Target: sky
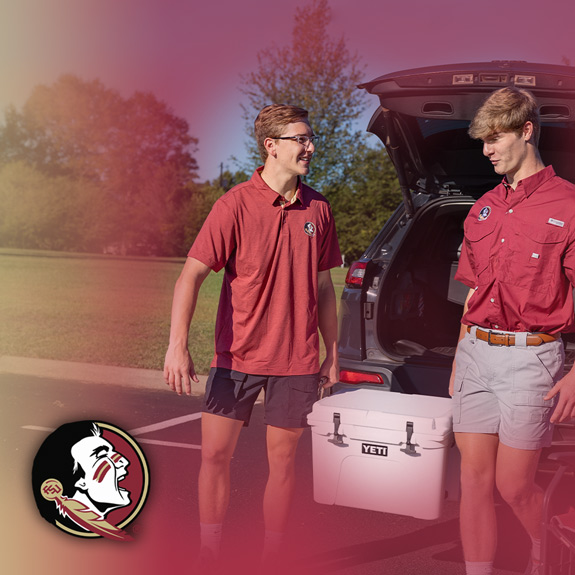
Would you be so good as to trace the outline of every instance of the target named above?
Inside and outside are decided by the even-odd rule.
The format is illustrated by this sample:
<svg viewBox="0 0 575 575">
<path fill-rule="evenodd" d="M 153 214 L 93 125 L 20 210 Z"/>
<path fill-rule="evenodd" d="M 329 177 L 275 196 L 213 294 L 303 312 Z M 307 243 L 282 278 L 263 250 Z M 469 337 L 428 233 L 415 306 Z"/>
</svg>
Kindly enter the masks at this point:
<svg viewBox="0 0 575 575">
<path fill-rule="evenodd" d="M 246 132 L 242 114 L 241 75 L 256 70 L 259 51 L 290 44 L 296 8 L 309 0 L 276 1 L 272 0 L 161 0 L 0 0 L 0 119 L 9 104 L 20 109 L 37 84 L 53 84 L 61 74 L 73 73 L 86 80 L 100 79 L 106 87 L 116 89 L 126 98 L 136 91 L 150 91 L 169 105 L 175 114 L 188 120 L 191 135 L 200 141 L 195 155 L 201 180 L 217 178 L 221 166 L 232 170 L 238 167 L 230 158 L 245 159 Z M 438 0 L 328 0 L 333 14 L 329 33 L 336 39 L 343 37 L 350 51 L 357 54 L 365 68 L 365 80 L 403 69 L 440 64 L 500 60 L 516 60 L 560 64 L 566 59 L 575 65 L 574 0 Z M 371 96 L 371 107 L 357 127 L 363 130 L 378 102 Z"/>
</svg>

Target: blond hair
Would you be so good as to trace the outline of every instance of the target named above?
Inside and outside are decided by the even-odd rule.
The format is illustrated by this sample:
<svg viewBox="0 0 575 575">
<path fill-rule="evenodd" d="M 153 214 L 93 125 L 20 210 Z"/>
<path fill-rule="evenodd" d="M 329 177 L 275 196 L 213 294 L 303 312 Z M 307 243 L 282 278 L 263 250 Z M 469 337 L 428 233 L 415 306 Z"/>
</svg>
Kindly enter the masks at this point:
<svg viewBox="0 0 575 575">
<path fill-rule="evenodd" d="M 526 90 L 510 87 L 506 87 L 492 93 L 477 111 L 470 125 L 468 132 L 471 137 L 475 139 L 485 140 L 490 136 L 498 132 L 516 132 L 519 136 L 522 132 L 526 122 L 532 122 L 534 143 L 538 145 L 540 130 L 540 122 L 537 102 L 532 94 Z"/>
<path fill-rule="evenodd" d="M 262 160 L 265 164 L 268 154 L 264 144 L 265 139 L 281 137 L 285 127 L 289 124 L 297 122 L 304 122 L 309 124 L 307 110 L 296 106 L 280 104 L 273 104 L 263 108 L 259 113 L 254 124 L 254 131 L 259 153 Z"/>
</svg>

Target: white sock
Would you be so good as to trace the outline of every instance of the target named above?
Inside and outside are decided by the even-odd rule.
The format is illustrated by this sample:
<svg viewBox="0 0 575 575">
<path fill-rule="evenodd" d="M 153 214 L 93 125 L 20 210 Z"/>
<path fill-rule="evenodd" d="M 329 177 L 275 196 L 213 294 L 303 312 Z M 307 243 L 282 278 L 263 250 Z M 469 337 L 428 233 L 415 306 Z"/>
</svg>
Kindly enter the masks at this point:
<svg viewBox="0 0 575 575">
<path fill-rule="evenodd" d="M 493 562 L 471 562 L 465 561 L 466 569 L 466 575 L 493 575 Z"/>
<path fill-rule="evenodd" d="M 264 544 L 262 556 L 265 558 L 276 554 L 280 551 L 281 546 L 283 542 L 284 534 L 283 532 L 279 532 L 266 530 L 264 538 Z"/>
<path fill-rule="evenodd" d="M 532 560 L 538 563 L 542 562 L 541 561 L 541 539 L 536 539 L 532 537 L 531 538 L 532 545 L 531 552 L 531 556 Z"/>
<path fill-rule="evenodd" d="M 220 553 L 222 533 L 222 524 L 208 524 L 200 522 L 200 535 L 201 547 L 205 547 L 211 550 L 217 558 Z"/>
</svg>

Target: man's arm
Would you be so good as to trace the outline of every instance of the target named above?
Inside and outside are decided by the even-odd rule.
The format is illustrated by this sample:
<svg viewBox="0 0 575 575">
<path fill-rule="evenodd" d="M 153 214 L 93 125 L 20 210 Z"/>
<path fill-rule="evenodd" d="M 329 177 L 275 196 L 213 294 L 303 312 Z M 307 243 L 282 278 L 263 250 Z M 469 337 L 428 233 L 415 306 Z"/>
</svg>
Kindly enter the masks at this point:
<svg viewBox="0 0 575 575">
<path fill-rule="evenodd" d="M 450 377 L 449 386 L 449 395 L 453 397 L 454 389 L 454 379 L 456 368 L 455 356 L 454 358 Z M 467 313 L 469 300 L 475 291 L 472 287 L 471 287 L 465 300 L 462 317 Z M 458 340 L 458 344 L 462 340 L 467 330 L 468 326 L 462 323 L 460 329 Z"/>
<path fill-rule="evenodd" d="M 323 388 L 329 388 L 339 381 L 339 367 L 337 347 L 337 334 L 338 330 L 337 317 L 337 309 L 335 292 L 329 269 L 318 273 L 318 323 L 320 332 L 326 348 L 326 357 L 321 366 L 320 371 L 320 378 Z"/>
<path fill-rule="evenodd" d="M 181 396 L 183 390 L 187 395 L 191 395 L 191 380 L 198 382 L 193 363 L 188 348 L 188 335 L 191 322 L 194 313 L 198 295 L 201 285 L 211 270 L 210 268 L 195 258 L 188 258 L 176 283 L 172 305 L 170 339 L 164 366 L 164 378 L 167 385 Z"/>
</svg>

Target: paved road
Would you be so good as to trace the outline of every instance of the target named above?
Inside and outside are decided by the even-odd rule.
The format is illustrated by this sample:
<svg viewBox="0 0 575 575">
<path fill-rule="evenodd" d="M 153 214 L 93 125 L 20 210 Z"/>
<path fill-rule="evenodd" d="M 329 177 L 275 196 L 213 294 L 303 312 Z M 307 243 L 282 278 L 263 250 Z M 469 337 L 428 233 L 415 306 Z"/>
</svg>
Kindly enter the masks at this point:
<svg viewBox="0 0 575 575">
<path fill-rule="evenodd" d="M 168 390 L 158 372 L 4 357 L 0 357 L 1 433 L 0 454 L 2 465 L 0 488 L 3 518 L 0 539 L 3 572 L 12 575 L 66 575 L 74 573 L 109 575 L 140 574 L 144 575 L 192 573 L 191 562 L 197 550 L 198 536 L 196 490 L 200 438 L 199 419 L 201 384 L 192 397 L 179 397 Z M 145 452 L 151 468 L 151 493 L 143 512 L 130 527 L 136 541 L 129 543 L 78 539 L 63 533 L 42 520 L 34 506 L 29 481 L 32 458 L 47 433 L 64 422 L 82 419 L 105 420 L 134 433 Z M 449 501 L 440 520 L 430 521 L 355 509 L 317 504 L 313 500 L 310 433 L 305 433 L 298 456 L 298 481 L 288 539 L 291 556 L 288 572 L 293 574 L 390 575 L 455 575 L 464 573 L 458 534 L 457 504 Z M 260 508 L 266 470 L 262 406 L 256 406 L 251 426 L 243 431 L 232 466 L 233 494 L 224 534 L 224 547 L 230 573 L 253 573 L 263 529 Z M 497 575 L 510 575 L 522 571 L 527 547 L 525 538 L 504 506 L 499 509 L 501 551 L 497 559 Z"/>
</svg>

